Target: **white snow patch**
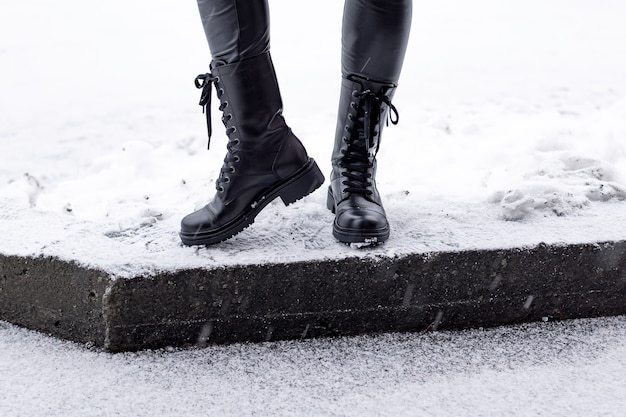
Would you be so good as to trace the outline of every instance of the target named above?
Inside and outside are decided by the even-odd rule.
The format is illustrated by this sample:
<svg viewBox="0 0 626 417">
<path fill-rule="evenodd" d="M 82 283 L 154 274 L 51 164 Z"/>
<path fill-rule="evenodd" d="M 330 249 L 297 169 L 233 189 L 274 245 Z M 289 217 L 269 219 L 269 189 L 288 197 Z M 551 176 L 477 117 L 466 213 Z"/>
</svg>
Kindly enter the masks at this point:
<svg viewBox="0 0 626 417">
<path fill-rule="evenodd" d="M 0 414 L 4 416 L 42 415 L 63 417 L 109 415 L 157 416 L 249 416 L 254 415 L 289 416 L 412 416 L 417 415 L 440 416 L 478 415 L 485 416 L 518 416 L 543 415 L 570 417 L 597 415 L 620 416 L 626 407 L 626 317 L 615 317 L 454 332 L 432 332 L 421 334 L 392 334 L 373 336 L 207 347 L 195 350 L 167 349 L 137 353 L 111 354 L 55 339 L 0 322 Z"/>
</svg>

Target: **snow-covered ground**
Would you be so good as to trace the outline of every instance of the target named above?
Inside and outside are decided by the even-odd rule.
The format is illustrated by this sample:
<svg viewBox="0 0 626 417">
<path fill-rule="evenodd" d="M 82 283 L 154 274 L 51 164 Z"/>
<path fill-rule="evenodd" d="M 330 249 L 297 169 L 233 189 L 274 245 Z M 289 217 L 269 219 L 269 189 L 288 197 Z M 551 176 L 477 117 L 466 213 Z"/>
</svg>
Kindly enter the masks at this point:
<svg viewBox="0 0 626 417">
<path fill-rule="evenodd" d="M 540 242 L 586 242 L 626 238 L 626 2 L 618 0 L 459 0 L 415 1 L 412 37 L 395 103 L 400 112 L 400 125 L 386 128 L 379 157 L 378 181 L 392 227 L 392 239 L 377 248 L 358 251 L 336 243 L 331 235 L 332 214 L 325 209 L 325 188 L 287 209 L 278 203 L 269 206 L 251 227 L 226 243 L 210 248 L 182 248 L 177 235 L 180 217 L 208 201 L 225 151 L 225 139 L 218 128 L 207 153 L 205 128 L 192 78 L 208 69 L 209 57 L 194 1 L 138 0 L 82 1 L 4 0 L 0 6 L 0 248 L 1 254 L 52 255 L 107 269 L 118 277 L 189 267 L 356 256 L 396 255 L 410 252 L 531 245 Z M 0 323 L 0 416 L 70 415 L 480 415 L 623 416 L 626 408 L 626 320 L 622 317 L 466 332 L 399 335 L 231 346 L 199 350 L 109 355 Z M 298 1 L 272 0 L 272 51 L 283 93 L 285 116 L 324 171 L 328 174 L 339 82 L 339 40 L 342 2 L 335 0 Z"/>
<path fill-rule="evenodd" d="M 227 142 L 214 108 L 216 130 L 210 151 L 206 150 L 206 129 L 192 81 L 196 74 L 207 71 L 210 58 L 194 2 L 115 0 L 97 3 L 74 0 L 59 2 L 6 0 L 0 7 L 0 150 L 0 206 L 1 252 L 24 255 L 53 255 L 104 268 L 121 277 L 154 271 L 203 266 L 357 256 L 395 255 L 407 252 L 520 246 L 546 242 L 583 242 L 626 238 L 626 66 L 626 3 L 621 1 L 537 0 L 415 1 L 411 40 L 395 103 L 400 112 L 400 125 L 386 128 L 379 157 L 378 181 L 393 229 L 388 243 L 372 250 L 357 251 L 337 243 L 331 236 L 332 215 L 325 207 L 326 187 L 287 209 L 277 200 L 258 217 L 255 224 L 232 240 L 212 248 L 182 248 L 177 234 L 181 217 L 210 200 Z M 282 90 L 287 120 L 328 175 L 338 93 L 342 2 L 334 0 L 307 2 L 272 0 L 272 50 Z"/>
<path fill-rule="evenodd" d="M 457 332 L 440 332 L 421 334 L 395 334 L 361 337 L 214 347 L 188 351 L 166 350 L 140 353 L 108 354 L 50 338 L 0 322 L 0 415 L 8 417 L 21 416 L 185 416 L 356 416 L 484 416 L 623 417 L 626 404 L 626 317 L 618 317 Z"/>
</svg>

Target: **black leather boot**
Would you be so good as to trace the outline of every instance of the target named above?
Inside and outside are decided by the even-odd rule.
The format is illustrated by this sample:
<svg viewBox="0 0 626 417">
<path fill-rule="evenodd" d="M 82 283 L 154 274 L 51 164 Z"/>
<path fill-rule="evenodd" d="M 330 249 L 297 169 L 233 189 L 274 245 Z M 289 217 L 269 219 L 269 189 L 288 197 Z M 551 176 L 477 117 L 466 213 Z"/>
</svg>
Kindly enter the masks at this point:
<svg viewBox="0 0 626 417">
<path fill-rule="evenodd" d="M 185 245 L 209 245 L 228 239 L 253 223 L 256 216 L 269 203 L 279 196 L 286 206 L 311 193 L 324 182 L 324 177 L 313 159 L 308 157 L 302 144 L 287 125 L 282 115 L 282 102 L 270 54 L 268 52 L 258 56 L 230 64 L 212 67 L 212 73 L 198 76 L 196 86 L 203 89 L 200 105 L 206 106 L 208 129 L 211 136 L 210 113 L 211 85 L 215 85 L 228 138 L 227 153 L 216 186 L 217 192 L 212 201 L 201 209 L 182 218 L 180 237 Z"/>
<path fill-rule="evenodd" d="M 390 229 L 375 181 L 376 169 L 376 157 L 380 144 L 382 128 L 391 109 L 393 117 L 389 118 L 394 125 L 398 122 L 398 114 L 391 101 L 396 85 L 389 83 L 376 82 L 352 75 L 342 79 L 337 126 L 332 161 L 331 183 L 328 191 L 327 206 L 335 215 L 332 234 L 340 241 L 346 243 L 357 243 L 374 244 L 383 242 L 389 237 Z"/>
</svg>

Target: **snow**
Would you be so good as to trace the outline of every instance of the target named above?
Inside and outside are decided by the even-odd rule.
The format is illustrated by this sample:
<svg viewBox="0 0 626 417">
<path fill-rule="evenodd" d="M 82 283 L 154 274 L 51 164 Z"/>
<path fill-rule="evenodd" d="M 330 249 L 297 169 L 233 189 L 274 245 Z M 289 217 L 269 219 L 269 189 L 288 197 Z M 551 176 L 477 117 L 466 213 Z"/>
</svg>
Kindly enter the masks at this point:
<svg viewBox="0 0 626 417">
<path fill-rule="evenodd" d="M 111 354 L 62 341 L 0 322 L 0 415 L 7 416 L 189 416 L 426 416 L 623 416 L 626 404 L 626 316 L 452 332 L 433 332 L 421 334 L 392 334 L 360 337 L 220 346 L 189 350 L 169 349 L 136 353 Z"/>
<path fill-rule="evenodd" d="M 60 3 L 4 1 L 0 21 L 2 76 L 0 80 L 0 138 L 3 155 L 0 167 L 0 252 L 7 254 L 56 256 L 103 269 L 118 277 L 203 266 L 400 255 L 417 252 L 527 246 L 545 243 L 576 243 L 625 239 L 626 187 L 626 56 L 624 17 L 626 4 L 616 1 L 498 1 L 494 0 L 415 2 L 410 46 L 394 103 L 400 112 L 400 125 L 386 127 L 379 157 L 378 183 L 393 231 L 390 241 L 375 248 L 357 249 L 337 243 L 331 235 L 332 215 L 325 207 L 326 186 L 287 209 L 277 200 L 258 217 L 255 224 L 228 242 L 209 248 L 183 248 L 177 235 L 181 217 L 210 201 L 225 149 L 225 134 L 216 128 L 210 152 L 206 150 L 206 132 L 193 77 L 208 70 L 209 54 L 194 2 L 179 4 L 165 1 L 117 0 L 100 5 L 70 0 Z M 325 173 L 329 174 L 339 82 L 341 2 L 322 0 L 306 4 L 277 0 L 272 2 L 272 51 L 281 87 L 287 120 Z M 218 111 L 214 111 L 215 126 L 220 126 Z"/>
<path fill-rule="evenodd" d="M 379 157 L 378 182 L 392 226 L 391 240 L 374 248 L 356 249 L 337 243 L 331 236 L 332 215 L 325 207 L 326 187 L 290 207 L 272 203 L 250 228 L 223 244 L 208 248 L 183 248 L 177 234 L 181 217 L 209 201 L 225 150 L 225 139 L 217 128 L 207 153 L 205 127 L 192 78 L 208 70 L 209 56 L 194 2 L 129 0 L 56 2 L 4 0 L 0 8 L 0 254 L 55 256 L 106 270 L 117 277 L 204 266 L 400 255 L 413 252 L 514 247 L 548 243 L 584 243 L 626 238 L 626 27 L 623 23 L 626 3 L 617 0 L 415 1 L 413 27 L 404 70 L 394 102 L 400 113 L 400 125 L 386 127 Z M 626 318 L 618 317 L 448 333 L 404 334 L 218 347 L 187 351 L 170 350 L 114 355 L 57 340 L 0 322 L 0 416 L 173 415 L 483 415 L 620 416 L 626 408 Z M 329 173 L 339 81 L 341 1 L 300 2 L 272 0 L 272 49 L 288 121 L 325 173 Z"/>
</svg>

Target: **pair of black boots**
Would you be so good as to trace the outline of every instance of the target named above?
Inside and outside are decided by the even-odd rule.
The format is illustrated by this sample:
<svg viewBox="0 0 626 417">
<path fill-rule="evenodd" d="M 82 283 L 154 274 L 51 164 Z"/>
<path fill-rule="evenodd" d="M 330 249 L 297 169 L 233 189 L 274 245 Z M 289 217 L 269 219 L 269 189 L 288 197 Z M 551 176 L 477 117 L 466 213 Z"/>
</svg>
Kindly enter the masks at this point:
<svg viewBox="0 0 626 417">
<path fill-rule="evenodd" d="M 211 73 L 198 76 L 196 86 L 202 89 L 201 105 L 205 107 L 210 138 L 211 132 L 210 104 L 213 84 L 216 89 L 228 138 L 227 153 L 216 184 L 217 192 L 212 201 L 203 208 L 184 217 L 181 223 L 180 238 L 185 245 L 209 245 L 226 240 L 252 224 L 256 216 L 270 202 L 279 196 L 287 206 L 323 185 L 324 177 L 314 160 L 308 156 L 302 144 L 287 125 L 282 115 L 282 102 L 270 54 L 266 53 L 236 63 L 211 67 Z M 380 143 L 381 129 L 390 109 L 392 123 L 397 123 L 398 113 L 390 102 L 396 85 L 373 81 L 354 76 L 342 78 L 337 128 L 332 159 L 332 170 L 327 205 L 335 215 L 333 234 L 340 242 L 374 244 L 384 242 L 389 236 L 389 226 L 376 185 L 376 156 Z"/>
</svg>

